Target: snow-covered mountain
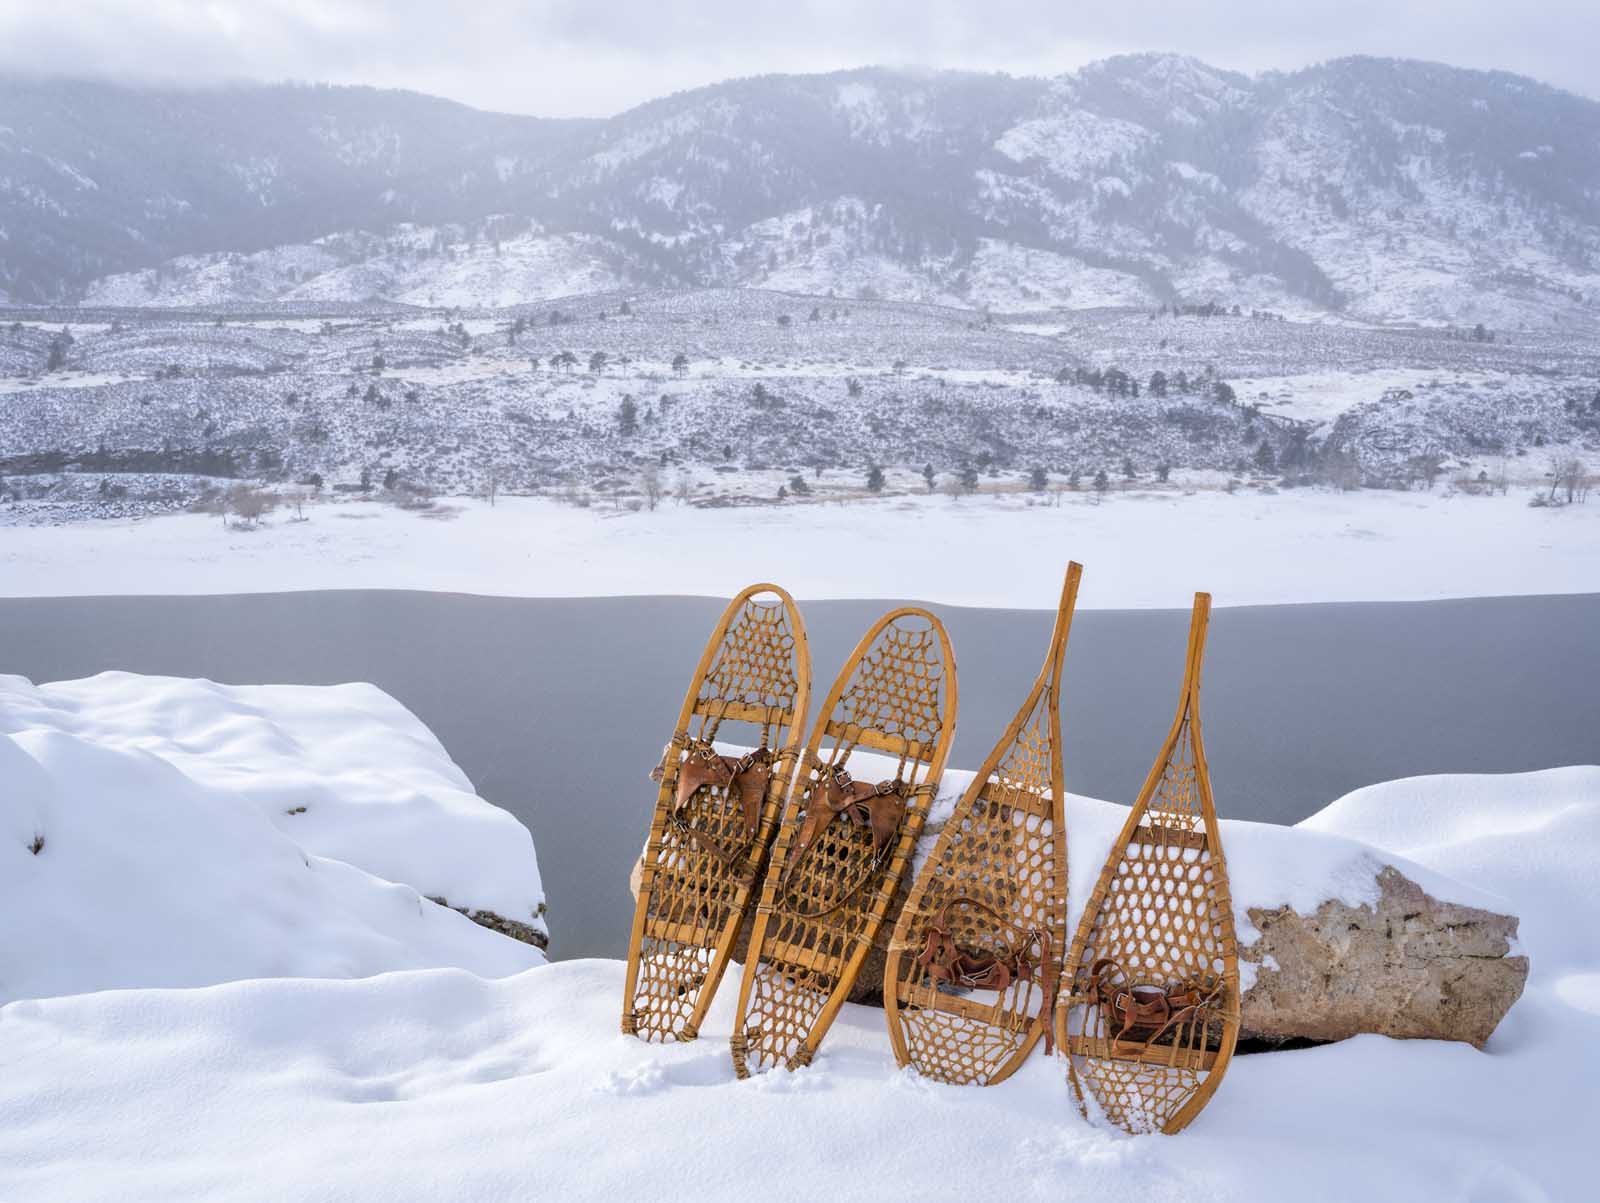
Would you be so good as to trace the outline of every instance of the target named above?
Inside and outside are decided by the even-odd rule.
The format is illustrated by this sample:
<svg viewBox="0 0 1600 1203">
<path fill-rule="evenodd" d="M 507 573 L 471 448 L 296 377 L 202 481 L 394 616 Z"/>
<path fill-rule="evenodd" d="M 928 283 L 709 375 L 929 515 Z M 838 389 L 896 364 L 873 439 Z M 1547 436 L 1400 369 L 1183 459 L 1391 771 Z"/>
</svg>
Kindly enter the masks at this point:
<svg viewBox="0 0 1600 1203">
<path fill-rule="evenodd" d="M 1175 55 L 1114 57 L 1052 80 L 878 69 L 740 80 L 667 97 L 601 122 L 555 122 L 487 114 L 412 94 L 341 88 L 241 88 L 209 93 L 116 92 L 102 84 L 0 84 L 0 286 L 16 301 L 77 294 L 100 304 L 183 304 L 274 299 L 392 300 L 482 306 L 643 284 L 737 285 L 1018 310 L 1205 301 L 1298 313 L 1341 310 L 1363 319 L 1525 326 L 1592 320 L 1600 313 L 1600 104 L 1512 75 L 1365 57 L 1252 78 Z"/>
</svg>

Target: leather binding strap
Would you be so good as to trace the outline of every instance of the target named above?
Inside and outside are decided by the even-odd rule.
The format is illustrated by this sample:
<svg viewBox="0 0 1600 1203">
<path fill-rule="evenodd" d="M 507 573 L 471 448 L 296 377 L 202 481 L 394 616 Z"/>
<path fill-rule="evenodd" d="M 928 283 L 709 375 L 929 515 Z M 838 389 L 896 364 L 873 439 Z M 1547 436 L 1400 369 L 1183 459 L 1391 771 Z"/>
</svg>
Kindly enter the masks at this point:
<svg viewBox="0 0 1600 1203">
<path fill-rule="evenodd" d="M 1023 929 L 1010 922 L 992 907 L 970 896 L 958 896 L 947 901 L 933 916 L 927 930 L 924 946 L 914 959 L 934 980 L 961 988 L 1003 992 L 1015 982 L 1031 982 L 1050 975 L 1040 973 L 1050 960 L 1051 944 L 1049 932 L 1039 928 Z M 962 905 L 986 914 L 994 925 L 1006 933 L 1007 941 L 1000 952 L 970 952 L 960 947 L 952 931 L 951 909 Z M 1056 984 L 1047 980 L 1038 982 L 1043 993 L 1039 1015 L 1052 1016 Z M 1050 1022 L 1046 1022 L 1044 1032 L 1045 1055 L 1054 1051 Z"/>
<path fill-rule="evenodd" d="M 1108 958 L 1102 958 L 1091 966 L 1087 1001 L 1103 1007 L 1116 1030 L 1112 1038 L 1113 1050 L 1120 1054 L 1137 1054 L 1147 1050 L 1172 1028 L 1184 1025 L 1204 1025 L 1215 1019 L 1222 1019 L 1220 1008 L 1222 985 L 1220 978 L 1209 990 L 1187 982 L 1164 987 L 1148 984 L 1131 983 L 1120 965 Z"/>
<path fill-rule="evenodd" d="M 687 756 L 680 767 L 676 783 L 675 804 L 668 820 L 680 834 L 733 868 L 744 855 L 758 828 L 762 803 L 773 769 L 775 755 L 764 746 L 740 758 L 718 754 L 708 741 L 690 741 L 687 746 Z M 741 807 L 744 844 L 737 850 L 728 848 L 707 832 L 690 823 L 690 804 L 695 795 L 706 786 L 725 789 L 729 797 L 737 799 Z"/>
</svg>

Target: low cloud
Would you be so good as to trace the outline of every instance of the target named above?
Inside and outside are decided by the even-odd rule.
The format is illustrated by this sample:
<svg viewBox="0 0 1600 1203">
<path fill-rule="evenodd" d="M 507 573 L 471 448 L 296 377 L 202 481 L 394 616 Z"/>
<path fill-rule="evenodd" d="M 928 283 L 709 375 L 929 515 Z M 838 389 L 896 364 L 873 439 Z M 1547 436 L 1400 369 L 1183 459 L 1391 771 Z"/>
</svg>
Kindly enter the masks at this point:
<svg viewBox="0 0 1600 1203">
<path fill-rule="evenodd" d="M 740 75 L 825 70 L 872 63 L 943 66 L 1049 76 L 1119 51 L 1176 50 L 1238 70 L 1286 69 L 1350 53 L 1392 55 L 1511 70 L 1593 95 L 1592 0 L 1530 0 L 1511 12 L 1486 0 L 1296 0 L 1205 0 L 1193 3 L 1147 0 L 881 0 L 548 0 L 542 3 L 482 0 L 456 7 L 410 0 L 86 0 L 51 5 L 32 0 L 0 0 L 0 72 L 89 76 L 126 80 L 205 84 L 225 79 L 314 80 L 411 88 L 486 108 L 545 115 L 606 115 L 665 93 Z"/>
</svg>

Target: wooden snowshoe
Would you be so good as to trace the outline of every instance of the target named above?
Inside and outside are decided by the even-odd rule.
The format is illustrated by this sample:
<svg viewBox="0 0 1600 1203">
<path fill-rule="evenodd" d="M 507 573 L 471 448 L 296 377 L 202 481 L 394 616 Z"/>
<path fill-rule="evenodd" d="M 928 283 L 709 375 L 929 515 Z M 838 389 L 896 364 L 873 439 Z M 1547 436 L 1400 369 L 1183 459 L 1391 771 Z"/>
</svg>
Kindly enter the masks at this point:
<svg viewBox="0 0 1600 1203">
<path fill-rule="evenodd" d="M 955 666 L 948 636 L 937 619 L 921 609 L 900 609 L 883 616 L 860 641 L 834 683 L 805 747 L 766 874 L 741 983 L 731 1047 L 737 1074 L 779 1066 L 794 1069 L 808 1064 L 848 995 L 908 867 L 948 753 L 957 705 Z M 846 768 L 856 750 L 881 754 L 893 768 L 856 780 Z"/>
<path fill-rule="evenodd" d="M 884 980 L 885 1015 L 896 1060 L 933 1079 L 952 1084 L 993 1084 L 1013 1074 L 1041 1037 L 1050 1049 L 1054 999 L 1065 949 L 1067 871 L 1059 713 L 1061 671 L 1082 568 L 1074 562 L 1069 565 L 1045 662 L 1022 706 L 952 812 L 901 913 L 890 946 Z"/>
<path fill-rule="evenodd" d="M 630 943 L 621 1028 L 646 1040 L 693 1040 L 728 965 L 738 931 L 754 897 L 795 766 L 809 693 L 810 661 L 803 622 L 791 596 L 773 584 L 756 584 L 736 596 L 721 617 L 698 664 L 657 776 L 661 784 L 644 855 Z"/>
<path fill-rule="evenodd" d="M 1232 905 L 1200 729 L 1198 689 L 1211 598 L 1202 592 L 1195 598 L 1183 688 L 1174 724 L 1104 866 L 1077 929 L 1062 980 L 1056 1012 L 1056 1040 L 1067 1056 L 1073 1093 L 1085 1115 L 1093 1111 L 1131 1132 L 1178 1132 L 1196 1116 L 1217 1089 L 1232 1057 L 1239 1029 L 1239 976 Z"/>
</svg>

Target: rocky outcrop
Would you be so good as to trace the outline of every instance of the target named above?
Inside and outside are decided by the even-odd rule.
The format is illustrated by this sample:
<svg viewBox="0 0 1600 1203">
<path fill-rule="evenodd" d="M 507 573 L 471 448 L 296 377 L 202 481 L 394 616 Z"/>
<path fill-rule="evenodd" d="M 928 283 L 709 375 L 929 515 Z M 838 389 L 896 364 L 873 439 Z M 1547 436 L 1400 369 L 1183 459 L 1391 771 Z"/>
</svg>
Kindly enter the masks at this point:
<svg viewBox="0 0 1600 1203">
<path fill-rule="evenodd" d="M 506 918 L 490 910 L 478 910 L 454 905 L 444 898 L 430 896 L 428 900 L 456 911 L 481 926 L 544 951 L 548 951 L 549 937 L 545 931 L 529 923 Z M 630 878 L 630 888 L 637 892 L 638 866 Z M 537 916 L 542 917 L 546 907 L 541 903 Z"/>
<path fill-rule="evenodd" d="M 1391 865 L 1377 872 L 1378 900 L 1359 907 L 1331 899 L 1304 916 L 1289 907 L 1249 909 L 1248 915 L 1261 936 L 1239 950 L 1241 963 L 1256 966 L 1255 981 L 1243 995 L 1242 1038 L 1268 1042 L 1340 1040 L 1364 1032 L 1396 1037 L 1456 1040 L 1482 1046 L 1522 991 L 1530 967 L 1525 956 L 1509 955 L 1519 926 L 1517 918 L 1437 900 Z"/>
</svg>

